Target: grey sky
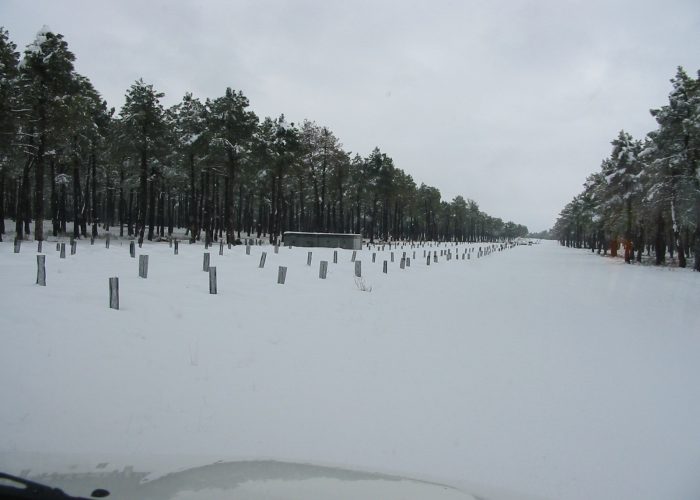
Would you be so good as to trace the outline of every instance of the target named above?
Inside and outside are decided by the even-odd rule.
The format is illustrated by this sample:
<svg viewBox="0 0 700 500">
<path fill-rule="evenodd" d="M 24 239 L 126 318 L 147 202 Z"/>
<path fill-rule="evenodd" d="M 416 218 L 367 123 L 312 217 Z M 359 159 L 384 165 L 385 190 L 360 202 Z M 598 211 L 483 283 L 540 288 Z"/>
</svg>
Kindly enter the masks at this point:
<svg viewBox="0 0 700 500">
<path fill-rule="evenodd" d="M 697 0 L 633 1 L 328 1 L 72 1 L 0 0 L 0 24 L 8 28 L 12 40 L 23 50 L 43 24 L 64 35 L 76 58 L 76 70 L 89 77 L 111 106 L 121 107 L 125 90 L 140 76 L 166 94 L 164 105 L 175 104 L 187 90 L 202 98 L 220 96 L 228 86 L 244 91 L 259 117 L 285 115 L 290 122 L 310 119 L 333 130 L 348 150 L 365 156 L 377 145 L 418 182 L 434 185 L 447 200 L 458 194 L 474 199 L 489 214 L 528 225 L 532 231 L 551 227 L 560 209 L 579 191 L 585 178 L 611 150 L 610 142 L 622 127 L 640 139 L 656 125 L 647 110 L 664 104 L 676 66 L 682 65 L 693 75 L 700 67 L 700 4 Z"/>
</svg>

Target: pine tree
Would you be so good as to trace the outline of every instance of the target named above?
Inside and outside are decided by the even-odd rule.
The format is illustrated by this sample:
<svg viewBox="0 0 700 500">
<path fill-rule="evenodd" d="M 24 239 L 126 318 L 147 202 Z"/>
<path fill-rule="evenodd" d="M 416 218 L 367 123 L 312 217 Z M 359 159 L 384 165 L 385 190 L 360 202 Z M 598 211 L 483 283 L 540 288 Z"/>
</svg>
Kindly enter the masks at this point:
<svg viewBox="0 0 700 500">
<path fill-rule="evenodd" d="M 271 241 L 276 243 L 278 236 L 283 234 L 286 227 L 287 219 L 284 212 L 289 205 L 289 201 L 292 197 L 292 193 L 285 197 L 285 185 L 289 176 L 293 171 L 293 166 L 299 161 L 300 149 L 299 131 L 294 124 L 286 121 L 283 114 L 274 123 L 275 134 L 271 149 L 272 153 L 272 169 L 273 179 L 272 202 L 272 220 L 270 232 Z"/>
<path fill-rule="evenodd" d="M 698 82 L 689 77 L 682 68 L 678 68 L 675 78 L 671 80 L 673 88 L 669 96 L 669 105 L 650 111 L 659 125 L 659 129 L 649 135 L 655 146 L 654 160 L 652 164 L 655 182 L 652 189 L 670 206 L 674 243 L 678 251 L 679 267 L 686 267 L 686 243 L 683 233 L 683 228 L 691 223 L 693 204 L 697 213 L 700 217 L 700 179 L 698 179 L 698 159 L 697 138 L 698 124 Z M 696 270 L 700 270 L 697 256 L 696 252 Z M 700 223 L 696 217 L 695 224 Z"/>
<path fill-rule="evenodd" d="M 27 114 L 23 117 L 28 139 L 26 145 L 29 155 L 25 169 L 34 168 L 35 175 L 34 198 L 35 240 L 43 240 L 45 162 L 47 153 L 55 144 L 57 137 L 65 127 L 69 110 L 68 100 L 77 91 L 73 70 L 74 55 L 68 49 L 62 35 L 53 33 L 46 26 L 37 33 L 35 41 L 26 48 L 20 68 L 20 78 L 23 103 L 23 108 L 27 109 Z M 29 193 L 28 175 L 24 175 L 23 180 L 25 193 Z M 28 205 L 25 201 L 23 217 L 29 219 Z"/>
<path fill-rule="evenodd" d="M 86 226 L 89 217 L 92 224 L 92 237 L 97 236 L 96 194 L 97 178 L 96 170 L 100 148 L 104 140 L 111 117 L 111 112 L 107 110 L 106 104 L 87 78 L 76 74 L 74 78 L 74 90 L 66 100 L 66 128 L 59 133 L 56 138 L 59 143 L 65 143 L 65 149 L 70 151 L 70 162 L 72 166 L 72 184 L 74 224 L 73 237 L 87 236 Z M 84 193 L 81 183 L 81 170 L 87 164 L 87 178 L 92 181 L 91 185 L 87 184 Z M 57 234 L 57 225 L 54 219 L 54 234 Z"/>
<path fill-rule="evenodd" d="M 242 159 L 250 149 L 254 131 L 258 123 L 258 119 L 254 112 L 248 110 L 249 102 L 242 92 L 227 88 L 224 96 L 207 102 L 208 118 L 208 129 L 210 133 L 210 145 L 222 160 L 226 170 L 226 187 L 224 195 L 224 224 L 228 243 L 233 243 L 235 238 L 235 224 L 233 210 L 233 198 L 234 188 L 240 168 Z M 207 239 L 211 240 L 211 227 L 207 222 Z"/>
<path fill-rule="evenodd" d="M 197 208 L 197 174 L 201 168 L 201 157 L 205 154 L 208 140 L 206 122 L 206 109 L 199 99 L 194 98 L 191 93 L 187 93 L 181 102 L 170 109 L 168 115 L 178 148 L 182 158 L 189 182 L 188 191 L 189 202 L 188 219 L 188 230 L 191 243 L 199 237 L 199 230 Z"/>
<path fill-rule="evenodd" d="M 0 243 L 5 232 L 5 210 L 5 182 L 7 171 L 11 168 L 12 162 L 11 158 L 14 154 L 13 144 L 17 139 L 17 134 L 19 125 L 17 107 L 19 96 L 17 92 L 19 71 L 19 54 L 16 50 L 16 45 L 10 40 L 8 31 L 0 26 Z"/>
<path fill-rule="evenodd" d="M 604 210 L 611 215 L 608 229 L 613 235 L 613 252 L 617 252 L 618 236 L 623 235 L 623 242 L 625 262 L 631 263 L 633 259 L 633 228 L 635 221 L 634 206 L 641 192 L 641 186 L 639 179 L 641 165 L 637 158 L 641 147 L 640 143 L 636 141 L 626 132 L 620 131 L 618 137 L 612 142 L 613 150 L 609 159 L 603 162 L 602 173 L 606 182 L 606 191 L 605 196 L 607 203 Z"/>
<path fill-rule="evenodd" d="M 139 179 L 138 200 L 135 232 L 138 237 L 139 243 L 143 243 L 146 221 L 150 223 L 148 239 L 152 241 L 154 234 L 155 189 L 152 181 L 149 186 L 150 171 L 149 166 L 155 160 L 157 151 L 161 147 L 166 127 L 164 112 L 160 99 L 165 95 L 154 90 L 153 85 L 144 83 L 140 78 L 131 86 L 126 95 L 126 101 L 120 113 L 120 117 L 123 124 L 122 130 L 126 140 L 137 154 L 139 162 Z"/>
</svg>

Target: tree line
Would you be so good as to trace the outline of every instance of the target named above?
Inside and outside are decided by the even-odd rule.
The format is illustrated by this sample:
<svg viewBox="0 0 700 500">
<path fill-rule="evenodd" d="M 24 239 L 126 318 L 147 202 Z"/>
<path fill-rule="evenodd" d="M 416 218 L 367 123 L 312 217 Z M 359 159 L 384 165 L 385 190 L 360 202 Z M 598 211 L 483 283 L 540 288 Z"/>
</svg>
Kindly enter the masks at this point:
<svg viewBox="0 0 700 500">
<path fill-rule="evenodd" d="M 680 66 L 671 82 L 672 88 L 666 105 L 650 111 L 659 126 L 642 140 L 637 140 L 623 130 L 612 142 L 612 151 L 609 157 L 603 160 L 599 171 L 588 176 L 583 191 L 564 207 L 553 229 L 554 236 L 564 245 L 585 248 L 615 256 L 622 250 L 626 262 L 641 261 L 644 254 L 652 256 L 657 265 L 665 264 L 667 255 L 672 260 L 676 254 L 678 267 L 686 267 L 690 257 L 694 256 L 694 269 L 700 272 L 700 119 L 700 77 L 692 78 Z"/>
<path fill-rule="evenodd" d="M 243 92 L 227 88 L 223 96 L 202 101 L 188 92 L 179 103 L 166 109 L 162 104 L 163 93 L 139 79 L 126 92 L 125 104 L 118 113 L 104 101 L 88 79 L 74 71 L 74 57 L 62 35 L 43 28 L 21 57 L 7 31 L 0 27 L 0 239 L 6 231 L 4 219 L 15 220 L 15 238 L 27 238 L 34 220 L 34 240 L 66 233 L 71 220 L 73 237 L 97 236 L 99 227 L 144 241 L 172 234 L 174 227 L 185 228 L 190 240 L 235 242 L 242 232 L 276 241 L 285 230 L 358 233 L 371 240 L 428 240 L 481 241 L 526 236 L 527 227 L 484 214 L 475 201 L 458 196 L 451 201 L 443 200 L 437 188 L 417 183 L 377 147 L 366 156 L 347 152 L 332 131 L 309 120 L 295 126 L 283 117 L 258 119 Z M 45 218 L 52 225 L 44 229 Z"/>
</svg>

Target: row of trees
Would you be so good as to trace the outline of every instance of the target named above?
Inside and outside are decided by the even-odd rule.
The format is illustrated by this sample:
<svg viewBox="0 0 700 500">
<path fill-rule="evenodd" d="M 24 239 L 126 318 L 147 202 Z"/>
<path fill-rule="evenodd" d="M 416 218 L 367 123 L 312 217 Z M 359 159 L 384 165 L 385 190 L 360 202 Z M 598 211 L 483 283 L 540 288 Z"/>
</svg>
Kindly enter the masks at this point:
<svg viewBox="0 0 700 500">
<path fill-rule="evenodd" d="M 71 220 L 74 237 L 96 235 L 100 225 L 107 229 L 118 225 L 120 234 L 150 240 L 172 233 L 174 227 L 185 227 L 191 240 L 234 240 L 244 232 L 275 241 L 284 230 L 354 232 L 372 240 L 412 239 L 473 241 L 524 236 L 528 228 L 480 212 L 477 202 L 458 196 L 449 202 L 443 200 L 438 189 L 422 184 L 418 187 L 410 175 L 395 166 L 392 158 L 376 148 L 366 157 L 344 151 L 339 139 L 328 129 L 308 120 L 297 126 L 281 117 L 258 119 L 242 92 L 227 89 L 223 96 L 203 101 L 188 93 L 181 102 L 167 109 L 160 103 L 164 95 L 139 79 L 126 92 L 126 102 L 118 114 L 104 102 L 87 78 L 74 72 L 74 57 L 62 35 L 43 29 L 20 57 L 6 30 L 0 28 L 0 236 L 5 233 L 4 218 L 14 219 L 16 238 L 27 238 L 34 220 L 34 239 L 65 233 Z M 44 219 L 51 220 L 51 228 L 43 228 Z"/>
<path fill-rule="evenodd" d="M 651 111 L 659 126 L 642 140 L 636 140 L 623 130 L 613 142 L 611 155 L 602 162 L 601 169 L 587 178 L 583 190 L 561 212 L 553 231 L 562 244 L 581 248 L 585 247 L 616 256 L 620 247 L 624 249 L 625 262 L 641 261 L 643 254 L 654 255 L 657 265 L 664 263 L 667 254 L 673 259 L 675 253 L 679 267 L 686 267 L 689 258 L 694 255 L 694 269 L 700 271 L 700 144 L 700 78 L 692 78 L 680 67 L 673 79 L 668 104 Z"/>
</svg>

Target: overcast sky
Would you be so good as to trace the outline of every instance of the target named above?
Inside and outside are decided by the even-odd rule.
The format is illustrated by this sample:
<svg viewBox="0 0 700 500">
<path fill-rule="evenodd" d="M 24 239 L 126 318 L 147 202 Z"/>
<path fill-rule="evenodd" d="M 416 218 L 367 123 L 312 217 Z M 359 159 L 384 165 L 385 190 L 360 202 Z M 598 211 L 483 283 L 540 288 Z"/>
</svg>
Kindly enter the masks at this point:
<svg viewBox="0 0 700 500">
<path fill-rule="evenodd" d="M 22 50 L 44 24 L 63 35 L 76 56 L 76 70 L 88 77 L 112 107 L 122 107 L 125 90 L 139 77 L 166 94 L 164 105 L 175 104 L 187 90 L 202 98 L 221 96 L 228 85 L 245 93 L 259 117 L 285 115 L 289 121 L 313 120 L 332 129 L 347 149 L 365 156 L 377 145 L 418 182 L 438 187 L 446 200 L 459 194 L 475 200 L 488 214 L 525 224 L 533 231 L 551 227 L 561 207 L 580 191 L 586 176 L 599 168 L 601 160 L 611 152 L 610 142 L 622 127 L 640 139 L 656 126 L 648 111 L 665 103 L 676 66 L 681 65 L 694 75 L 700 67 L 700 4 L 699 0 L 564 1 L 302 1 L 72 1 L 0 0 L 0 22 Z"/>
</svg>

